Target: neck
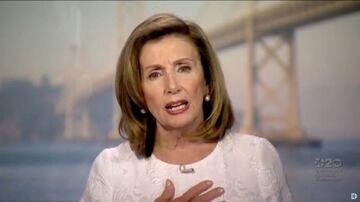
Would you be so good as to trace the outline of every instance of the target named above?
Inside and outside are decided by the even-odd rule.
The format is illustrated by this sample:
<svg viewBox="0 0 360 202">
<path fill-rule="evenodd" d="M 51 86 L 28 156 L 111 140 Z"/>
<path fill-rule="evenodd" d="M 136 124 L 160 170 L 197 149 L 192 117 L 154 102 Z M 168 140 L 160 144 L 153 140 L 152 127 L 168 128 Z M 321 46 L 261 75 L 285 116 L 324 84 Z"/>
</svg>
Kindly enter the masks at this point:
<svg viewBox="0 0 360 202">
<path fill-rule="evenodd" d="M 194 142 L 189 141 L 189 140 L 187 136 L 189 133 L 177 130 L 167 130 L 163 128 L 159 127 L 157 127 L 156 134 L 156 138 L 155 147 L 166 149 L 172 149 L 170 150 L 184 148 L 192 144 Z"/>
<path fill-rule="evenodd" d="M 156 132 L 156 141 L 154 147 L 154 155 L 161 160 L 169 163 L 176 164 L 187 164 L 195 162 L 200 160 L 204 158 L 211 153 L 215 147 L 217 143 L 207 143 L 200 141 L 189 141 L 188 135 L 192 133 L 176 130 L 165 130 L 161 127 L 157 127 Z M 195 130 L 191 130 L 191 132 L 195 132 Z"/>
</svg>

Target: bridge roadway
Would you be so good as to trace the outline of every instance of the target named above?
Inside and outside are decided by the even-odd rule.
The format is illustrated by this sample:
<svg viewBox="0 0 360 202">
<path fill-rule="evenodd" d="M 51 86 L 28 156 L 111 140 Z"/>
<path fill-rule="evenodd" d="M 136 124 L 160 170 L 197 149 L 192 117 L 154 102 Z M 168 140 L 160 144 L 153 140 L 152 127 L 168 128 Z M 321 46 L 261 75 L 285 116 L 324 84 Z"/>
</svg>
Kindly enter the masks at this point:
<svg viewBox="0 0 360 202">
<path fill-rule="evenodd" d="M 219 52 L 227 48 L 240 45 L 245 42 L 249 42 L 249 31 L 251 32 L 250 37 L 253 42 L 249 43 L 248 46 L 254 46 L 254 41 L 268 36 L 277 35 L 284 33 L 293 33 L 294 30 L 302 26 L 319 22 L 328 19 L 358 11 L 360 10 L 360 1 L 286 1 L 258 10 L 253 6 L 248 15 L 223 24 L 212 30 L 208 30 L 207 33 L 215 49 Z M 94 82 L 92 91 L 80 92 L 72 97 L 71 105 L 76 105 L 84 97 L 89 97 L 89 95 L 113 86 L 114 81 L 113 74 Z M 293 107 L 289 109 L 286 109 L 294 114 L 287 118 L 290 122 L 297 123 L 296 102 L 296 85 L 294 79 L 295 75 L 290 75 L 288 84 L 292 90 L 289 102 L 294 102 Z M 246 110 L 253 108 L 255 104 L 251 104 L 255 100 L 248 100 L 249 105 L 244 107 L 244 117 L 252 117 L 250 122 L 254 122 L 254 111 Z M 58 106 L 58 110 L 66 113 L 68 105 L 64 104 L 65 98 L 64 95 Z M 251 97 L 255 83 L 248 85 L 246 96 Z M 293 63 L 289 66 L 293 69 Z"/>
<path fill-rule="evenodd" d="M 261 37 L 265 35 L 273 35 L 295 29 L 308 24 L 316 23 L 323 20 L 358 11 L 360 10 L 360 1 L 285 1 L 264 9 L 262 10 L 255 11 L 254 16 L 254 31 L 256 35 L 255 37 Z M 224 24 L 212 30 L 209 30 L 207 33 L 216 50 L 219 51 L 226 48 L 244 43 L 246 38 L 246 20 L 251 16 L 246 16 Z"/>
<path fill-rule="evenodd" d="M 274 34 L 288 30 L 297 28 L 301 26 L 342 15 L 360 10 L 360 1 L 293 1 L 289 2 L 285 2 L 279 3 L 256 12 L 255 19 L 255 32 L 257 37 Z M 245 32 L 246 19 L 248 16 L 243 17 L 224 24 L 212 30 L 206 31 L 214 47 L 218 52 L 229 47 L 239 45 L 245 42 L 246 35 Z M 102 90 L 102 89 L 112 87 L 114 79 L 112 74 L 108 76 L 100 79 L 94 83 L 91 93 Z M 84 93 L 79 93 L 82 95 L 76 96 L 75 95 L 76 101 L 82 97 L 89 97 Z"/>
</svg>

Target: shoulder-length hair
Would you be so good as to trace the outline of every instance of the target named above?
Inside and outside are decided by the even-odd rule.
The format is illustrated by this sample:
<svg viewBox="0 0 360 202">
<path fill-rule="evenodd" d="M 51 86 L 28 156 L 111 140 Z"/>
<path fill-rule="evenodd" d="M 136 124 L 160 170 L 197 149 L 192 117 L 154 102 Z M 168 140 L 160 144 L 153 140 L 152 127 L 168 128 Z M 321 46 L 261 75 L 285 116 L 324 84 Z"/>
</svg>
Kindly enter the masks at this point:
<svg viewBox="0 0 360 202">
<path fill-rule="evenodd" d="M 127 40 L 122 50 L 117 66 L 115 81 L 115 87 L 116 97 L 122 112 L 119 124 L 119 132 L 122 137 L 129 140 L 131 148 L 139 157 L 150 157 L 153 151 L 155 140 L 156 120 L 149 112 L 142 114 L 140 109 L 147 109 L 141 85 L 141 69 L 139 60 L 141 51 L 145 43 L 151 40 L 155 40 L 171 34 L 176 34 L 186 36 L 195 46 L 199 54 L 204 73 L 206 84 L 208 86 L 211 99 L 209 102 L 203 102 L 203 106 L 204 120 L 195 133 L 188 136 L 192 140 L 199 140 L 207 142 L 216 142 L 223 138 L 227 130 L 233 125 L 234 117 L 230 101 L 226 89 L 224 81 L 224 77 L 214 50 L 203 30 L 196 24 L 192 22 L 183 20 L 171 14 L 157 14 L 149 18 L 137 26 L 133 31 Z"/>
</svg>

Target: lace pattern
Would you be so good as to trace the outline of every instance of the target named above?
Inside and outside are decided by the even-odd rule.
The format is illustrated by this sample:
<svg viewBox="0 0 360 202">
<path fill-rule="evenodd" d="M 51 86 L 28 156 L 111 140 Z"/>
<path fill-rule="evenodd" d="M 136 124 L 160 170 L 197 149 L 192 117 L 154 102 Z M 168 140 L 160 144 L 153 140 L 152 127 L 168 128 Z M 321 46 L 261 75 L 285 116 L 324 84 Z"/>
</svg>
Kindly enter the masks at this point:
<svg viewBox="0 0 360 202">
<path fill-rule="evenodd" d="M 138 159 L 131 150 L 127 142 L 120 144 L 117 148 L 106 149 L 97 156 L 91 169 L 87 184 L 81 200 L 83 201 L 152 201 L 158 197 L 162 192 L 165 186 L 166 179 L 171 179 L 174 183 L 177 197 L 197 183 L 206 179 L 210 179 L 214 181 L 215 186 L 222 186 L 226 189 L 224 196 L 218 200 L 235 201 L 292 201 L 291 195 L 287 186 L 280 159 L 275 149 L 266 139 L 244 134 L 232 133 L 228 133 L 223 140 L 219 142 L 215 150 L 204 159 L 188 166 L 195 168 L 195 173 L 189 174 L 184 174 L 178 171 L 178 165 L 168 164 L 157 159 L 153 156 L 147 159 Z"/>
</svg>

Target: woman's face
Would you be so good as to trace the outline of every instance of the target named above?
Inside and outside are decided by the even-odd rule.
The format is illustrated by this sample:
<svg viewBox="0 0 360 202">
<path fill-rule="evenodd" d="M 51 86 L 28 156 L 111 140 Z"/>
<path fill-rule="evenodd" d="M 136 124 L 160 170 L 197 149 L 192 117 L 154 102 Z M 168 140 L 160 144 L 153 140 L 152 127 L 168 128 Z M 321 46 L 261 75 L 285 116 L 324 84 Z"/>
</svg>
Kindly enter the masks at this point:
<svg viewBox="0 0 360 202">
<path fill-rule="evenodd" d="M 184 132 L 191 132 L 196 129 L 203 120 L 203 113 L 202 104 L 205 96 L 208 91 L 204 77 L 203 68 L 201 64 L 197 50 L 195 47 L 186 37 L 178 35 L 169 35 L 157 40 L 148 41 L 143 47 L 140 54 L 140 63 L 142 71 L 142 88 L 148 109 L 155 118 L 157 123 L 157 127 L 166 130 L 180 130 Z"/>
</svg>

